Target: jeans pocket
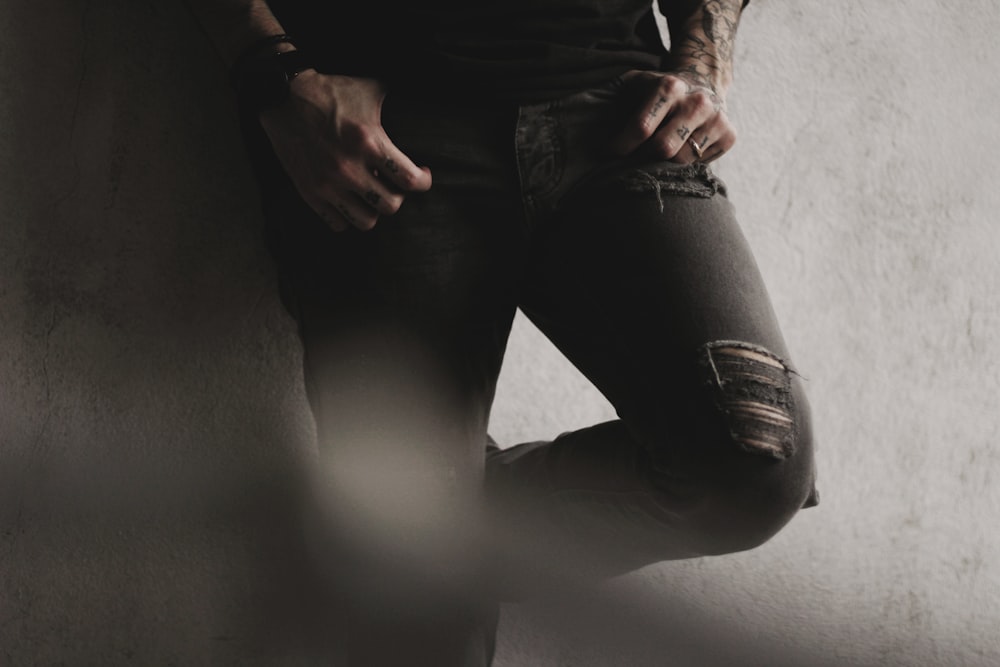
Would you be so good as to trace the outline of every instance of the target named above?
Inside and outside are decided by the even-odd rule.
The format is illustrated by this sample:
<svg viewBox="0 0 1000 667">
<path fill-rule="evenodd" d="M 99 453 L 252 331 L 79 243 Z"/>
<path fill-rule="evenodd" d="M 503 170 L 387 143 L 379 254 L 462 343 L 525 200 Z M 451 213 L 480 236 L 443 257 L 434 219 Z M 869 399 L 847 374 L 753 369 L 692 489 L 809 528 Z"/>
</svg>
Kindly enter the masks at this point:
<svg viewBox="0 0 1000 667">
<path fill-rule="evenodd" d="M 625 73 L 623 73 L 583 91 L 583 95 L 600 100 L 611 100 L 619 98 L 625 85 Z"/>
</svg>

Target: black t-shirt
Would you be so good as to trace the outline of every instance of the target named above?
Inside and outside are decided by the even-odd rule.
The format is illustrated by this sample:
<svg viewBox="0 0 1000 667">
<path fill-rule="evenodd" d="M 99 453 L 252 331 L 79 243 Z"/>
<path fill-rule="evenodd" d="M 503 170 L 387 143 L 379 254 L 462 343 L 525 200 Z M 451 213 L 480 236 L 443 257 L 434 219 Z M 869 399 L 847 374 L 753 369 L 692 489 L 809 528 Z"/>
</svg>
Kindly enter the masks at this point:
<svg viewBox="0 0 1000 667">
<path fill-rule="evenodd" d="M 269 0 L 268 4 L 298 47 L 314 55 L 322 71 L 381 78 L 393 85 L 457 95 L 474 95 L 528 102 L 553 98 L 607 80 L 630 69 L 656 69 L 666 52 L 654 20 L 651 0 L 430 0 L 396 0 L 341 2 L 330 0 Z"/>
</svg>

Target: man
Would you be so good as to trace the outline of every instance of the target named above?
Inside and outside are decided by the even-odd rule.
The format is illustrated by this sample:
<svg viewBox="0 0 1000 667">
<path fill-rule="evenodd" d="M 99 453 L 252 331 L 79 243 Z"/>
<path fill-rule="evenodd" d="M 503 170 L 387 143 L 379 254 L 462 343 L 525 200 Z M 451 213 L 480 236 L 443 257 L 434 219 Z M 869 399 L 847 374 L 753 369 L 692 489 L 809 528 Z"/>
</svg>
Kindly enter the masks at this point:
<svg viewBox="0 0 1000 667">
<path fill-rule="evenodd" d="M 307 388 L 329 480 L 327 514 L 341 580 L 350 579 L 348 664 L 488 664 L 492 648 L 460 592 L 475 579 L 476 499 L 485 486 L 495 521 L 490 551 L 504 563 L 503 578 L 522 584 L 528 570 L 572 578 L 613 575 L 661 560 L 730 552 L 759 546 L 816 497 L 808 408 L 754 262 L 719 182 L 706 165 L 730 150 L 736 137 L 725 108 L 741 0 L 659 0 L 670 31 L 671 50 L 664 50 L 649 0 L 547 0 L 342 3 L 308 0 L 209 0 L 191 4 L 231 69 L 286 306 L 299 323 Z M 484 455 L 488 415 L 511 321 L 519 307 L 610 400 L 621 419 Z"/>
</svg>

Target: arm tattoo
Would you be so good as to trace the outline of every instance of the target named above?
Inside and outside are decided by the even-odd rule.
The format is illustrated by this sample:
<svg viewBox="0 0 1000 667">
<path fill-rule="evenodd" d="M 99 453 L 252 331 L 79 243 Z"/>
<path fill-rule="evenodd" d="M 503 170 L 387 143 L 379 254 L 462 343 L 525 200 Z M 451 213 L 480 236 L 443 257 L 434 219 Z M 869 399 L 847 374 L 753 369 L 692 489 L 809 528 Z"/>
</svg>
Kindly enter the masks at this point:
<svg viewBox="0 0 1000 667">
<path fill-rule="evenodd" d="M 728 3 L 717 0 L 711 0 L 705 4 L 702 16 L 702 28 L 708 40 L 716 45 L 719 59 L 731 63 L 732 59 L 734 41 L 739 19 L 739 6 L 735 3 Z"/>
<path fill-rule="evenodd" d="M 728 84 L 732 74 L 732 62 L 734 43 L 742 5 L 741 0 L 699 0 L 693 10 L 690 3 L 665 2 L 661 0 L 660 4 L 670 27 L 672 45 L 670 58 L 676 65 L 676 71 L 681 72 L 697 84 L 715 91 Z M 688 9 L 677 9 L 682 4 L 688 4 Z"/>
<path fill-rule="evenodd" d="M 701 91 L 707 93 L 712 103 L 714 112 L 718 112 L 724 108 L 724 104 L 722 99 L 710 82 L 706 80 L 704 76 L 697 72 L 693 67 L 683 68 L 675 73 L 686 83 L 687 87 L 685 94 L 688 95 Z"/>
</svg>

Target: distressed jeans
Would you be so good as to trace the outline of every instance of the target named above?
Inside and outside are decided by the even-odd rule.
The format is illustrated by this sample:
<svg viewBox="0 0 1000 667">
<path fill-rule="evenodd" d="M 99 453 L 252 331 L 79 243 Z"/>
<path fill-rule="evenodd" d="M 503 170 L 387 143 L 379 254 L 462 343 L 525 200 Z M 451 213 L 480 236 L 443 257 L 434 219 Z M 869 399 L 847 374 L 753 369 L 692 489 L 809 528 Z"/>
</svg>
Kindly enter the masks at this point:
<svg viewBox="0 0 1000 667">
<path fill-rule="evenodd" d="M 723 184 L 707 167 L 608 155 L 608 144 L 635 105 L 621 78 L 553 102 L 525 105 L 432 98 L 405 91 L 389 91 L 381 118 L 389 137 L 417 163 L 431 168 L 434 183 L 429 192 L 409 195 L 397 215 L 381 218 L 374 231 L 334 233 L 299 198 L 255 121 L 244 118 L 245 137 L 262 196 L 268 243 L 278 265 L 283 301 L 298 323 L 304 356 L 304 378 L 323 454 L 336 481 L 340 525 L 368 537 L 371 522 L 384 522 L 386 535 L 369 539 L 372 553 L 393 550 L 392 539 L 448 543 L 449 528 L 478 522 L 468 510 L 485 494 L 498 580 L 531 587 L 531 574 L 555 573 L 568 580 L 614 575 L 658 561 L 745 550 L 765 542 L 802 507 L 816 503 L 809 409 L 753 257 L 735 219 Z M 551 441 L 531 442 L 485 453 L 490 408 L 513 316 L 518 307 L 613 404 L 619 419 L 568 432 Z M 373 612 L 356 635 L 347 663 L 361 665 L 398 664 L 481 665 L 490 661 L 491 630 L 473 622 L 425 624 L 406 641 L 396 626 Z M 455 550 L 413 547 L 412 553 L 440 555 L 450 568 Z"/>
</svg>

